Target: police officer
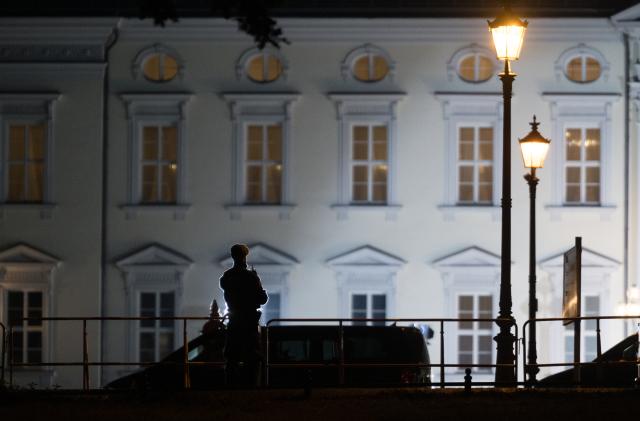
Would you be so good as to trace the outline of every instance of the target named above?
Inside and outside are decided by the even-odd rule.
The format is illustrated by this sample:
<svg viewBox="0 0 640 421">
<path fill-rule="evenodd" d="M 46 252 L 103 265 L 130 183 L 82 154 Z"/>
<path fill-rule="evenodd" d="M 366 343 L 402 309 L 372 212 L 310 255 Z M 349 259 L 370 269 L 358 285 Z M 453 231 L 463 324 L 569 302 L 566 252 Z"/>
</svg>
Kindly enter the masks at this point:
<svg viewBox="0 0 640 421">
<path fill-rule="evenodd" d="M 225 272 L 220 279 L 220 287 L 223 291 L 229 312 L 229 319 L 225 352 L 225 357 L 227 361 L 227 382 L 232 385 L 255 386 L 257 382 L 260 354 L 260 347 L 258 331 L 258 324 L 261 314 L 258 308 L 267 302 L 268 297 L 255 270 L 247 268 L 246 258 L 249 253 L 249 248 L 243 244 L 236 244 L 231 247 L 231 256 L 234 262 L 233 267 Z"/>
</svg>

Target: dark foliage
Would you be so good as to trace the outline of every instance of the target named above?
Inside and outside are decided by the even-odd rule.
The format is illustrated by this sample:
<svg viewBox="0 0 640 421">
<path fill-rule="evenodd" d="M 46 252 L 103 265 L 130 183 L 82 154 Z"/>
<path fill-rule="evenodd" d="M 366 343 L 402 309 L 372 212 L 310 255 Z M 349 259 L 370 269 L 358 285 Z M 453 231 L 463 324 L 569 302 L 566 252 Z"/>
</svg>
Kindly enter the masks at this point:
<svg viewBox="0 0 640 421">
<path fill-rule="evenodd" d="M 211 16 L 217 16 L 221 14 L 225 19 L 237 21 L 239 29 L 252 37 L 261 50 L 268 44 L 279 47 L 281 43 L 290 43 L 283 35 L 283 31 L 274 19 L 269 16 L 269 12 L 264 0 L 206 0 L 209 4 L 209 9 Z M 152 18 L 155 25 L 164 26 L 168 21 L 177 22 L 179 18 L 177 0 L 140 0 L 140 19 Z"/>
</svg>

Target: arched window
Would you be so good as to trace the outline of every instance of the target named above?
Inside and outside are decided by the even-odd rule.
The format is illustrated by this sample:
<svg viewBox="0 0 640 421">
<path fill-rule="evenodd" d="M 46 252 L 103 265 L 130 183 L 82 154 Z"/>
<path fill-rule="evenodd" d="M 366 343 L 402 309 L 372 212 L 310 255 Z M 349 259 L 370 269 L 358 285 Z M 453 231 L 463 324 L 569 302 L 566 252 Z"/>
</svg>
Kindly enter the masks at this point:
<svg viewBox="0 0 640 421">
<path fill-rule="evenodd" d="M 455 75 L 465 82 L 474 83 L 479 83 L 484 82 L 492 78 L 498 70 L 498 63 L 495 55 L 487 48 L 475 44 L 462 48 L 455 52 L 447 64 L 448 77 L 451 82 Z"/>
<path fill-rule="evenodd" d="M 285 78 L 288 67 L 286 60 L 278 50 L 271 48 L 265 48 L 261 50 L 253 48 L 244 52 L 236 64 L 236 73 L 239 80 L 246 76 L 250 80 L 257 83 L 268 83 L 276 81 L 281 78 Z"/>
<path fill-rule="evenodd" d="M 604 56 L 596 49 L 581 44 L 564 51 L 556 61 L 554 66 L 557 80 L 560 80 L 562 76 L 573 82 L 582 84 L 595 82 L 601 78 L 608 79 L 609 64 Z"/>
<path fill-rule="evenodd" d="M 133 74 L 136 79 L 142 76 L 148 81 L 161 83 L 168 82 L 178 77 L 183 78 L 184 62 L 175 50 L 160 44 L 156 44 L 151 47 L 144 49 L 137 55 L 132 67 Z"/>
<path fill-rule="evenodd" d="M 395 63 L 385 51 L 378 47 L 368 44 L 351 51 L 345 58 L 342 63 L 342 73 L 344 78 L 370 83 L 379 82 L 392 77 L 395 72 Z"/>
</svg>

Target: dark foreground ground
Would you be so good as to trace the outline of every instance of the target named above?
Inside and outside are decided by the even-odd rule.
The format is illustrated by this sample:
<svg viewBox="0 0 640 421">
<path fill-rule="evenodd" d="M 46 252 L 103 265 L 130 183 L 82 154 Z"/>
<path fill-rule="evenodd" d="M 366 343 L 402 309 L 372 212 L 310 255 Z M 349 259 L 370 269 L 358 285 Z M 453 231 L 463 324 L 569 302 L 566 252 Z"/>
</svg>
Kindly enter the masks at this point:
<svg viewBox="0 0 640 421">
<path fill-rule="evenodd" d="M 548 421 L 553 420 L 581 420 L 625 421 L 640 419 L 640 391 L 628 390 L 588 390 L 518 391 L 475 390 L 468 394 L 461 390 L 393 389 L 315 389 L 307 399 L 301 390 L 264 390 L 244 391 L 180 392 L 144 394 L 95 392 L 88 394 L 54 391 L 36 392 L 32 391 L 0 392 L 0 420 L 81 420 L 85 421 L 170 420 L 192 421 L 209 420 L 347 420 L 351 421 L 366 420 L 507 420 L 511 421 L 530 420 Z"/>
</svg>

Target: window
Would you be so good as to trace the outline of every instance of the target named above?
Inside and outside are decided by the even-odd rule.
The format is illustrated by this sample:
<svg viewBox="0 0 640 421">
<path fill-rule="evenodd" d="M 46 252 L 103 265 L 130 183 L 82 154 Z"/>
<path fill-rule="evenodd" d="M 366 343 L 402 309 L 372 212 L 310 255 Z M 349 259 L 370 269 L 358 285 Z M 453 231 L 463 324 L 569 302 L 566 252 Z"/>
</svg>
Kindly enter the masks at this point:
<svg viewBox="0 0 640 421">
<path fill-rule="evenodd" d="M 43 317 L 43 295 L 41 291 L 22 291 L 8 290 L 7 293 L 8 298 L 7 302 L 9 326 L 13 326 L 13 335 L 12 339 L 13 349 L 13 361 L 19 363 L 40 363 L 43 359 L 43 322 L 37 320 L 23 321 L 23 318 L 39 318 Z"/>
<path fill-rule="evenodd" d="M 483 82 L 491 78 L 495 71 L 495 62 L 483 54 L 477 53 L 475 54 L 468 55 L 459 61 L 458 70 L 458 74 L 461 79 L 467 82 Z"/>
<path fill-rule="evenodd" d="M 388 179 L 388 129 L 386 125 L 359 125 L 352 125 L 352 161 L 351 165 L 352 171 L 352 203 L 386 203 L 387 199 Z"/>
<path fill-rule="evenodd" d="M 453 81 L 457 79 L 470 83 L 479 83 L 488 81 L 495 75 L 499 68 L 500 64 L 495 57 L 495 53 L 490 49 L 476 44 L 471 44 L 456 51 L 451 57 L 447 63 L 447 72 L 449 81 Z"/>
<path fill-rule="evenodd" d="M 45 171 L 46 123 L 37 123 L 33 124 L 9 124 L 8 169 L 8 189 L 7 202 L 42 202 L 44 198 L 44 181 Z"/>
<path fill-rule="evenodd" d="M 246 203 L 280 203 L 282 196 L 282 124 L 247 124 L 246 129 L 246 199 Z"/>
<path fill-rule="evenodd" d="M 262 313 L 260 322 L 263 326 L 270 320 L 281 318 L 281 313 L 280 315 L 281 307 L 281 293 L 277 292 L 268 292 L 268 302 L 262 306 Z"/>
<path fill-rule="evenodd" d="M 291 133 L 293 103 L 297 100 L 298 94 L 287 94 L 283 93 L 271 94 L 264 93 L 256 94 L 232 94 L 223 95 L 230 105 L 233 128 L 233 152 L 234 174 L 231 203 L 225 206 L 230 212 L 232 219 L 240 219 L 243 212 L 260 211 L 275 211 L 281 219 L 287 219 L 295 206 L 291 202 L 290 182 L 291 158 L 290 151 L 293 140 Z"/>
<path fill-rule="evenodd" d="M 461 126 L 458 130 L 458 203 L 463 204 L 493 204 L 493 164 L 494 154 L 493 150 L 494 136 L 493 127 L 471 126 Z"/>
<path fill-rule="evenodd" d="M 494 323 L 490 321 L 459 321 L 457 330 L 458 354 L 458 364 L 493 364 L 492 351 L 494 347 L 493 340 L 493 327 Z M 462 319 L 489 319 L 493 318 L 493 295 L 467 294 L 462 294 L 457 296 L 457 307 L 458 311 L 457 318 Z M 476 371 L 491 371 L 491 368 L 484 368 L 480 367 L 473 370 Z M 459 369 L 464 372 L 464 367 Z"/>
<path fill-rule="evenodd" d="M 339 316 L 346 318 L 384 318 L 393 317 L 395 310 L 395 295 L 396 275 L 406 262 L 398 257 L 383 251 L 367 245 L 349 251 L 328 260 L 327 264 L 336 272 L 336 277 L 338 282 Z"/>
<path fill-rule="evenodd" d="M 565 78 L 572 82 L 586 84 L 595 82 L 601 78 L 606 81 L 608 77 L 610 66 L 604 55 L 599 51 L 594 48 L 586 46 L 585 44 L 579 44 L 578 46 L 572 47 L 564 51 L 555 62 L 554 66 L 557 80 L 559 81 Z"/>
<path fill-rule="evenodd" d="M 338 113 L 340 154 L 338 199 L 336 204 L 331 207 L 338 211 L 338 219 L 345 219 L 349 211 L 370 207 L 381 206 L 386 212 L 387 219 L 394 219 L 400 207 L 396 202 L 396 181 L 395 154 L 397 139 L 397 104 L 405 95 L 401 93 L 393 94 L 329 94 L 329 98 L 336 103 Z"/>
<path fill-rule="evenodd" d="M 175 203 L 177 198 L 177 141 L 177 130 L 175 126 L 150 125 L 143 126 L 141 166 L 142 170 L 141 185 L 142 192 L 141 203 Z"/>
<path fill-rule="evenodd" d="M 600 204 L 600 145 L 600 128 L 569 128 L 565 130 L 566 155 L 565 166 L 565 204 Z"/>
<path fill-rule="evenodd" d="M 560 219 L 563 213 L 576 211 L 599 214 L 601 219 L 606 218 L 615 210 L 616 205 L 613 201 L 612 186 L 612 155 L 614 145 L 612 135 L 612 105 L 620 96 L 616 94 L 567 94 L 543 93 L 543 98 L 550 102 L 552 122 L 552 133 L 550 138 L 562 140 L 551 143 L 549 154 L 549 165 L 545 166 L 545 171 L 552 171 L 548 178 L 551 182 L 551 203 L 546 205 L 553 219 Z"/>
<path fill-rule="evenodd" d="M 387 52 L 380 48 L 370 44 L 366 44 L 350 51 L 342 62 L 341 69 L 344 80 L 354 80 L 360 82 L 371 83 L 380 82 L 392 78 L 395 73 L 395 63 Z"/>
<path fill-rule="evenodd" d="M 39 207 L 42 217 L 49 218 L 53 209 L 52 198 L 52 155 L 54 128 L 54 104 L 59 95 L 52 93 L 17 93 L 15 94 L 0 94 L 1 107 L 0 112 L 0 120 L 3 124 L 0 134 L 0 204 L 24 206 L 26 204 Z"/>
<path fill-rule="evenodd" d="M 175 320 L 140 320 L 139 325 L 139 360 L 142 362 L 155 362 L 160 360 L 166 356 L 174 350 L 175 326 Z M 175 292 L 140 292 L 139 317 L 175 317 Z"/>
<path fill-rule="evenodd" d="M 180 316 L 184 278 L 192 263 L 187 257 L 162 245 L 154 244 L 133 252 L 115 263 L 116 267 L 122 272 L 125 282 L 126 310 L 131 317 L 171 317 Z M 127 355 L 130 362 L 140 361 L 145 362 L 158 361 L 174 350 L 177 338 L 181 335 L 181 324 L 168 320 L 141 320 L 136 324 L 127 324 Z"/>
<path fill-rule="evenodd" d="M 386 304 L 387 298 L 385 294 L 355 293 L 351 295 L 351 318 L 374 319 L 386 319 Z M 385 322 L 381 321 L 379 322 L 368 322 L 368 324 L 385 326 Z M 367 324 L 367 322 L 354 322 L 353 325 L 358 325 Z"/>
<path fill-rule="evenodd" d="M 582 337 L 581 341 L 581 361 L 588 362 L 593 361 L 597 356 L 597 324 L 596 320 L 586 320 L 581 322 L 581 333 Z M 582 317 L 595 316 L 600 316 L 600 296 L 584 296 L 582 299 Z M 574 323 L 565 325 L 565 362 L 574 362 Z"/>
<path fill-rule="evenodd" d="M 156 44 L 152 46 L 144 49 L 138 53 L 132 65 L 132 72 L 135 79 L 139 78 L 141 74 L 148 81 L 159 83 L 164 83 L 172 81 L 177 77 L 182 79 L 184 70 L 184 61 L 176 50 L 161 44 Z"/>
<path fill-rule="evenodd" d="M 265 84 L 277 81 L 277 80 L 286 78 L 286 74 L 288 70 L 288 64 L 280 50 L 266 46 L 264 49 L 253 48 L 246 51 L 241 55 L 236 64 L 236 75 L 238 79 L 246 78 L 251 81 L 256 83 Z"/>
<path fill-rule="evenodd" d="M 501 136 L 495 136 L 502 130 L 502 97 L 492 94 L 448 93 L 436 93 L 436 97 L 442 102 L 445 120 L 445 130 L 444 137 L 445 147 L 444 202 L 439 207 L 446 219 L 451 220 L 460 212 L 489 210 L 495 220 L 499 217 L 497 204 L 499 191 L 497 184 L 498 176 L 502 170 L 501 165 L 502 141 Z"/>
<path fill-rule="evenodd" d="M 126 107 L 129 126 L 129 143 L 128 204 L 121 207 L 130 219 L 136 218 L 139 211 L 151 209 L 164 209 L 174 212 L 174 219 L 183 219 L 189 208 L 187 203 L 185 158 L 186 154 L 186 105 L 192 95 L 186 94 L 122 94 L 122 98 Z"/>
</svg>

